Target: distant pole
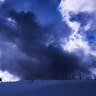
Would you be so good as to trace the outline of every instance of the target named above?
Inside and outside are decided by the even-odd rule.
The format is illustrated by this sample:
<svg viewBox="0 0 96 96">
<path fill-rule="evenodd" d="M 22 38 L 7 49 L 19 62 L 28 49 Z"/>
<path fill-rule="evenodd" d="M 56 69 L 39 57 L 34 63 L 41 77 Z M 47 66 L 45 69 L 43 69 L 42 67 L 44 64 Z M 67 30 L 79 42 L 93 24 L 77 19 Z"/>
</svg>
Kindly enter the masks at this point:
<svg viewBox="0 0 96 96">
<path fill-rule="evenodd" d="M 96 80 L 96 75 L 94 75 L 94 80 Z"/>
<path fill-rule="evenodd" d="M 62 80 L 64 80 L 64 73 L 62 71 Z"/>
</svg>

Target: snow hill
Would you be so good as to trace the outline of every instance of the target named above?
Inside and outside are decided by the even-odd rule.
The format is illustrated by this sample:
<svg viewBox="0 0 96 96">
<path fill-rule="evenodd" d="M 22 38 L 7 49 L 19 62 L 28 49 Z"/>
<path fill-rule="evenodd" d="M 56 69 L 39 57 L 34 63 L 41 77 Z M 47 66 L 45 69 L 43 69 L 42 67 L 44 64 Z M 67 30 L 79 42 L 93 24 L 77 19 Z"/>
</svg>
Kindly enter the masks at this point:
<svg viewBox="0 0 96 96">
<path fill-rule="evenodd" d="M 73 80 L 66 81 L 68 80 L 63 81 L 49 80 L 39 80 L 31 81 L 21 80 L 23 81 L 14 82 L 14 83 L 12 82 L 0 83 L 0 96 L 96 96 L 96 81 L 94 80 L 83 80 L 79 81 Z"/>
</svg>

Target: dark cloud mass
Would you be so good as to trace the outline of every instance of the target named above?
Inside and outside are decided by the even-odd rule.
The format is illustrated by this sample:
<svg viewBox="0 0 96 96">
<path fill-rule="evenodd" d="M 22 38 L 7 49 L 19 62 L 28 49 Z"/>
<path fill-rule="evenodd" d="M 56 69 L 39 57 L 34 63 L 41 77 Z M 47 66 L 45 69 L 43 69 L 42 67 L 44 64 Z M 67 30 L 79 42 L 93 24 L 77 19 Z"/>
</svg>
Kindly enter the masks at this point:
<svg viewBox="0 0 96 96">
<path fill-rule="evenodd" d="M 27 12 L 34 12 L 37 17 L 37 20 L 43 25 L 47 24 L 47 25 L 51 23 L 51 22 L 55 22 L 59 20 L 60 18 L 60 13 L 58 9 L 57 8 L 60 2 L 60 0 L 46 0 L 48 1 L 44 0 L 7 0 L 9 1 L 6 0 L 4 4 L 3 3 L 2 8 L 4 11 L 12 9 L 18 12 L 22 11 Z"/>
<path fill-rule="evenodd" d="M 59 0 L 55 1 L 56 0 L 48 0 L 54 5 L 47 5 L 44 0 L 42 0 L 41 4 L 40 1 L 41 0 L 36 0 L 36 2 L 33 0 L 36 4 L 35 7 L 37 8 L 43 4 L 44 6 L 44 4 L 48 6 L 53 6 L 53 10 L 49 9 L 53 12 L 50 13 L 50 17 L 48 18 L 49 14 L 45 15 L 47 9 L 42 13 L 39 9 L 38 12 L 40 13 L 36 13 L 32 11 L 28 10 L 26 12 L 20 7 L 24 6 L 23 4 L 29 4 L 29 1 L 31 0 L 24 0 L 24 2 L 21 6 L 19 5 L 17 9 L 17 5 L 14 5 L 14 4 L 18 4 L 22 1 L 23 2 L 22 0 L 15 0 L 15 2 L 13 5 L 13 2 L 10 0 L 6 2 L 5 1 L 5 5 L 2 5 L 0 11 L 5 14 L 5 13 L 7 14 L 3 16 L 1 13 L 2 16 L 0 16 L 0 70 L 6 70 L 12 73 L 13 74 L 20 76 L 20 77 L 25 79 L 40 78 L 55 78 L 63 74 L 62 73 L 62 72 L 67 74 L 68 75 L 78 72 L 88 72 L 87 68 L 81 64 L 84 61 L 80 60 L 79 56 L 75 55 L 73 54 L 75 53 L 69 53 L 63 50 L 61 46 L 60 45 L 60 40 L 70 35 L 71 30 L 67 25 L 67 24 L 60 19 L 62 17 L 58 17 L 60 14 L 56 11 L 57 9 L 56 8 L 58 5 Z M 45 22 L 43 27 L 42 25 L 37 19 L 39 15 L 37 15 L 40 14 L 42 14 L 48 17 L 46 17 L 51 23 L 47 25 Z M 52 15 L 54 17 L 54 11 L 55 9 L 55 16 L 57 13 L 57 16 L 55 19 L 56 20 L 51 20 L 52 18 L 49 20 L 49 19 Z M 42 22 L 43 18 L 42 15 L 40 15 L 41 20 Z M 31 8 L 31 5 L 27 8 L 29 9 L 29 7 Z M 31 10 L 35 10 L 35 8 L 34 8 Z M 20 9 L 21 11 L 16 11 Z M 56 18 L 57 18 L 59 19 L 57 20 Z"/>
</svg>

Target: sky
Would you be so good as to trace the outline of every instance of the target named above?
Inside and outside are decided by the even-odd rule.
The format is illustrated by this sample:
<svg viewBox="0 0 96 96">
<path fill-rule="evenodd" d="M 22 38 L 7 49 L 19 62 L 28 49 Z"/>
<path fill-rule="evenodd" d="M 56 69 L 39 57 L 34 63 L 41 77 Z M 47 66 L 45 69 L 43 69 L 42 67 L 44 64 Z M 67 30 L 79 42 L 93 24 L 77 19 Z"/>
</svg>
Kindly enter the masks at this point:
<svg viewBox="0 0 96 96">
<path fill-rule="evenodd" d="M 96 28 L 96 23 L 94 22 L 96 19 L 96 15 L 95 0 L 88 0 L 86 3 L 86 0 L 80 0 L 82 1 L 74 0 L 74 2 L 71 0 L 16 0 L 0 0 L 0 76 L 6 81 L 25 79 L 30 79 L 34 78 L 38 79 L 45 78 L 49 78 L 51 79 L 59 77 L 57 76 L 62 76 L 62 73 L 65 73 L 66 75 L 70 75 L 79 73 L 84 74 L 96 74 L 96 63 L 95 65 L 96 59 L 95 60 L 96 55 L 96 34 L 95 36 Z M 8 76 L 4 75 L 5 73 L 9 75 Z M 78 2 L 78 7 L 77 5 Z"/>
</svg>

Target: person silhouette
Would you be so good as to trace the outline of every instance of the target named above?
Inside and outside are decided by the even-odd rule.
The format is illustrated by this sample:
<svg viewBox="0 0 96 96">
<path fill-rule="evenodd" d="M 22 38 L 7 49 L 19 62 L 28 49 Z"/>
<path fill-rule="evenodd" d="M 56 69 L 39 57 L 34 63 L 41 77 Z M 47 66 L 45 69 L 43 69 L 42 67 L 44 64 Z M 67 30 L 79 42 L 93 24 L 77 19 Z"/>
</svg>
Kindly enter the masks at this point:
<svg viewBox="0 0 96 96">
<path fill-rule="evenodd" d="M 2 82 L 2 78 L 0 78 L 0 82 Z"/>
</svg>

